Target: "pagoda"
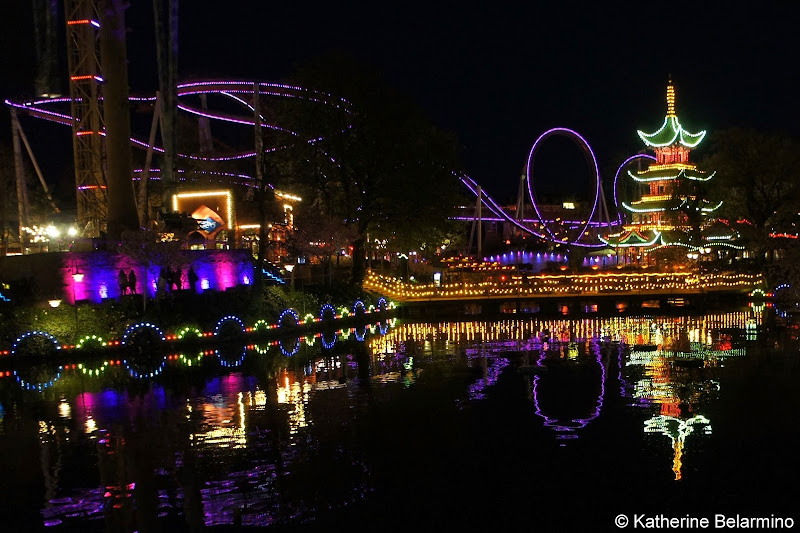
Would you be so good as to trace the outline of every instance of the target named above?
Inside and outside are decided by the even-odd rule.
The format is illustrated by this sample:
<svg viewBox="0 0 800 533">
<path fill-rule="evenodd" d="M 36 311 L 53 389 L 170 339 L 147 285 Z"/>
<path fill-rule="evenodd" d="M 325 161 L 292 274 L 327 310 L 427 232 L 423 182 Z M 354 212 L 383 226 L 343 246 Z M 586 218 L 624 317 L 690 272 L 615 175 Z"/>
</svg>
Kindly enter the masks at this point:
<svg viewBox="0 0 800 533">
<path fill-rule="evenodd" d="M 646 170 L 634 172 L 627 170 L 627 176 L 635 182 L 643 192 L 639 200 L 620 203 L 628 214 L 620 232 L 600 239 L 613 248 L 632 248 L 631 252 L 638 250 L 640 257 L 655 249 L 667 246 L 682 246 L 701 253 L 707 251 L 707 236 L 703 236 L 703 230 L 709 228 L 712 221 L 709 216 L 721 206 L 722 202 L 708 202 L 700 192 L 703 184 L 714 178 L 715 172 L 707 173 L 698 169 L 690 160 L 691 150 L 698 146 L 707 134 L 704 130 L 693 134 L 682 127 L 675 110 L 675 91 L 671 78 L 667 86 L 666 98 L 667 108 L 664 122 L 656 132 L 649 133 L 639 130 L 638 134 L 645 146 L 655 152 L 655 160 Z"/>
</svg>

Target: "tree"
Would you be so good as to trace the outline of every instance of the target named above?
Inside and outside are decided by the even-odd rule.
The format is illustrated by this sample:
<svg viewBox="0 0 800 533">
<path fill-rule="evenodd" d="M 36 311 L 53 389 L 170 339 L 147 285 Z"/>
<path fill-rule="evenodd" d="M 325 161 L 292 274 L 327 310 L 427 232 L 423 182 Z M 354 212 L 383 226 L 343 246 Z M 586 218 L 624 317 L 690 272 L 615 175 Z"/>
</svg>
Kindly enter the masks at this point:
<svg viewBox="0 0 800 533">
<path fill-rule="evenodd" d="M 456 138 L 434 127 L 415 106 L 387 87 L 376 74 L 342 57 L 327 57 L 301 68 L 291 82 L 345 98 L 327 97 L 328 105 L 296 106 L 284 113 L 292 130 L 298 133 L 298 140 L 291 150 L 283 150 L 271 155 L 282 169 L 281 176 L 289 188 L 302 190 L 304 199 L 318 206 L 322 214 L 342 221 L 352 234 L 353 260 L 351 282 L 359 285 L 365 276 L 367 236 L 379 235 L 405 239 L 418 244 L 434 242 L 449 231 L 449 217 L 459 203 L 461 187 L 453 172 L 459 169 Z"/>
<path fill-rule="evenodd" d="M 300 222 L 296 224 L 294 230 L 288 237 L 288 247 L 295 256 L 306 255 L 314 256 L 322 266 L 323 274 L 323 281 L 327 279 L 332 267 L 331 258 L 335 253 L 348 245 L 354 238 L 353 232 L 341 219 L 327 215 L 318 204 L 313 204 L 298 213 L 296 217 Z"/>
<path fill-rule="evenodd" d="M 168 267 L 180 266 L 182 262 L 180 241 L 168 241 L 164 242 L 160 240 L 158 233 L 148 230 L 122 232 L 122 240 L 120 246 L 120 252 L 134 260 L 143 267 L 144 274 L 143 285 L 143 311 L 146 312 L 147 306 L 148 280 L 155 276 L 157 271 L 162 271 Z"/>
<path fill-rule="evenodd" d="M 776 248 L 776 241 L 769 235 L 789 230 L 796 220 L 800 198 L 800 143 L 795 139 L 774 133 L 765 133 L 745 128 L 733 128 L 717 132 L 712 139 L 712 152 L 703 165 L 718 170 L 720 189 L 726 192 L 720 216 L 727 217 L 732 223 L 739 222 L 737 226 L 742 238 L 741 243 L 754 252 L 759 264 L 763 266 L 766 258 Z"/>
<path fill-rule="evenodd" d="M 10 148 L 3 144 L 0 144 L 0 174 L 0 253 L 6 255 L 9 241 L 9 237 L 18 233 L 14 221 L 17 214 L 17 205 L 12 200 L 16 193 L 16 186 L 13 162 L 13 156 Z"/>
</svg>

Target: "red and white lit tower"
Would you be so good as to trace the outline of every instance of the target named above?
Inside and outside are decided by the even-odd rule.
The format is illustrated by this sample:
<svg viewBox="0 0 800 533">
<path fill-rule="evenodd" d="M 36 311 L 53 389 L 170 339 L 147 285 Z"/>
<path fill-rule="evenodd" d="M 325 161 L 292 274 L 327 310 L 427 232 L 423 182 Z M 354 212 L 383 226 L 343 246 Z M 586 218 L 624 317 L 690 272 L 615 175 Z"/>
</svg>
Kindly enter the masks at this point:
<svg viewBox="0 0 800 533">
<path fill-rule="evenodd" d="M 107 185 L 103 165 L 103 147 L 102 136 L 106 135 L 101 106 L 101 93 L 102 79 L 99 52 L 100 17 L 94 0 L 65 0 L 69 86 L 71 105 L 74 161 L 77 201 L 77 222 L 84 237 L 96 237 L 104 230 L 107 216 Z"/>
<path fill-rule="evenodd" d="M 77 221 L 85 237 L 96 237 L 105 232 L 112 241 L 118 241 L 124 231 L 138 228 L 138 222 L 132 178 L 132 160 L 130 142 L 130 121 L 124 15 L 125 6 L 121 0 L 66 0 L 68 56 L 77 201 Z"/>
</svg>

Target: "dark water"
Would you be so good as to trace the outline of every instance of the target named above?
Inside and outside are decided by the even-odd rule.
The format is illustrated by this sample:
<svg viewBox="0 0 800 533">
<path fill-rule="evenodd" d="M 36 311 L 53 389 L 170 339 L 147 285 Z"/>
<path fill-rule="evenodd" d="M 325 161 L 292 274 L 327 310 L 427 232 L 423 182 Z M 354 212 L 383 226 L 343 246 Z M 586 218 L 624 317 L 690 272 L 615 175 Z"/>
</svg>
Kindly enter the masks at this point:
<svg viewBox="0 0 800 533">
<path fill-rule="evenodd" d="M 794 330 L 766 331 L 759 318 L 739 312 L 706 316 L 401 324 L 262 346 L 158 355 L 125 361 L 88 359 L 73 369 L 39 365 L 0 379 L 0 466 L 0 513 L 3 531 L 223 531 L 265 527 L 271 530 L 435 530 L 614 531 L 617 514 L 709 518 L 713 530 L 715 516 L 790 517 L 797 522 L 799 355 Z"/>
</svg>

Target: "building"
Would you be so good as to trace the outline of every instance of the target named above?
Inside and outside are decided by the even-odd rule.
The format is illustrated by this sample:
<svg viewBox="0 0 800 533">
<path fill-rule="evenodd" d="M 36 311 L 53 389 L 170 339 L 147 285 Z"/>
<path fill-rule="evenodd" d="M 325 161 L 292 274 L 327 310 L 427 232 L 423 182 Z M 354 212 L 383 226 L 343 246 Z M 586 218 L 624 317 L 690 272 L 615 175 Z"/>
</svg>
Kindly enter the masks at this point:
<svg viewBox="0 0 800 533">
<path fill-rule="evenodd" d="M 706 131 L 691 133 L 680 124 L 675 108 L 675 88 L 670 79 L 666 92 L 667 112 L 663 123 L 659 129 L 651 133 L 638 130 L 638 134 L 647 149 L 654 151 L 654 160 L 645 170 L 627 171 L 626 178 L 632 181 L 639 198 L 620 202 L 625 212 L 621 231 L 602 237 L 602 241 L 626 256 L 629 262 L 647 264 L 657 250 L 671 249 L 680 253 L 672 255 L 695 259 L 707 254 L 709 258 L 718 246 L 731 246 L 736 237 L 736 231 L 715 219 L 714 214 L 722 204 L 722 200 L 709 200 L 706 195 L 714 193 L 710 186 L 716 173 L 698 169 L 691 161 L 690 154 L 705 138 Z"/>
</svg>

